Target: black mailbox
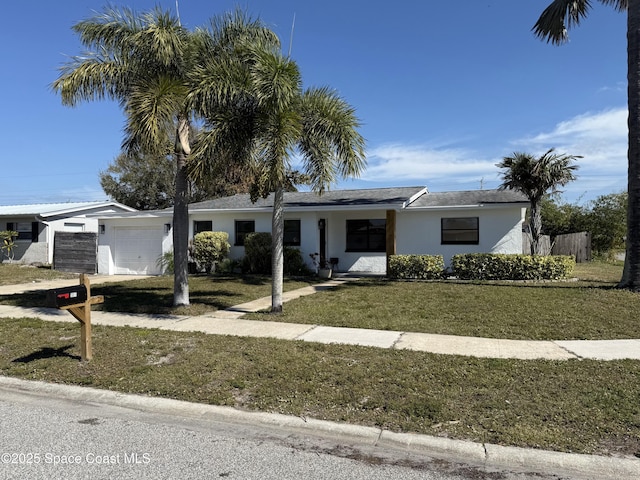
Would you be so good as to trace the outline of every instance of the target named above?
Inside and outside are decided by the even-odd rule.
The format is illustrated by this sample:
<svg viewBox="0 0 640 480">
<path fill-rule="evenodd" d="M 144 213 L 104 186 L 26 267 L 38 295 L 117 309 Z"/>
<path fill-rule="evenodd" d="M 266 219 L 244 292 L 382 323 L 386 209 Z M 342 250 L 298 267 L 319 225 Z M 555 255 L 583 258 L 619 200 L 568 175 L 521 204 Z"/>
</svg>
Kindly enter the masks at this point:
<svg viewBox="0 0 640 480">
<path fill-rule="evenodd" d="M 87 301 L 87 289 L 85 285 L 78 285 L 74 286 L 49 290 L 47 292 L 47 306 L 58 308 L 77 304 L 81 304 Z"/>
</svg>

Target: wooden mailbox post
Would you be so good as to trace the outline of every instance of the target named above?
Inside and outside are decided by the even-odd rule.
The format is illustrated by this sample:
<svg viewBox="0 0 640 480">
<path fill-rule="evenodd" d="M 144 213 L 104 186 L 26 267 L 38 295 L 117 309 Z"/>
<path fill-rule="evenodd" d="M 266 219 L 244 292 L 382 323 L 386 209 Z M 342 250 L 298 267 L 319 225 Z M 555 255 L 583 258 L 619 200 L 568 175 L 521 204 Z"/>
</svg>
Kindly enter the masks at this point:
<svg viewBox="0 0 640 480">
<path fill-rule="evenodd" d="M 48 294 L 48 303 L 53 306 L 63 310 L 67 310 L 81 323 L 81 356 L 82 360 L 92 360 L 91 331 L 91 305 L 105 302 L 103 296 L 91 296 L 89 276 L 85 274 L 80 274 L 80 282 L 79 286 L 50 290 Z"/>
</svg>

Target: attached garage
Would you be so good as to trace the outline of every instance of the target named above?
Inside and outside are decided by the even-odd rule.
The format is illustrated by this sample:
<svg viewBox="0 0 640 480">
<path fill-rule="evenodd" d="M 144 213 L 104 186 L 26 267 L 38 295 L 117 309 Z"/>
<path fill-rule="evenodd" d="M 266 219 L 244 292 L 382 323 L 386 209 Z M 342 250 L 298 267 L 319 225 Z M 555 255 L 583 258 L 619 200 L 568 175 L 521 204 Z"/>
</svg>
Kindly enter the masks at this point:
<svg viewBox="0 0 640 480">
<path fill-rule="evenodd" d="M 113 253 L 115 270 L 115 274 L 158 274 L 162 273 L 158 261 L 162 254 L 163 229 L 156 227 L 117 227 L 113 230 L 115 239 Z"/>
</svg>

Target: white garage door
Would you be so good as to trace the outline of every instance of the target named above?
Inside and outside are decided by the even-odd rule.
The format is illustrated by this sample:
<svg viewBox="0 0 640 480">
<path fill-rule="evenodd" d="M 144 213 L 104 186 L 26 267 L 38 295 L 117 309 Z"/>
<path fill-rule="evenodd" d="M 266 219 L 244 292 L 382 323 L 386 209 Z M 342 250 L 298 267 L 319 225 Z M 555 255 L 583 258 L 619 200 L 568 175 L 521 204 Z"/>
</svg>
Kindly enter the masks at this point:
<svg viewBox="0 0 640 480">
<path fill-rule="evenodd" d="M 162 252 L 162 228 L 147 228 L 133 227 L 131 228 L 121 227 L 115 229 L 115 250 L 114 254 L 115 274 L 160 274 L 161 270 L 157 264 Z"/>
</svg>

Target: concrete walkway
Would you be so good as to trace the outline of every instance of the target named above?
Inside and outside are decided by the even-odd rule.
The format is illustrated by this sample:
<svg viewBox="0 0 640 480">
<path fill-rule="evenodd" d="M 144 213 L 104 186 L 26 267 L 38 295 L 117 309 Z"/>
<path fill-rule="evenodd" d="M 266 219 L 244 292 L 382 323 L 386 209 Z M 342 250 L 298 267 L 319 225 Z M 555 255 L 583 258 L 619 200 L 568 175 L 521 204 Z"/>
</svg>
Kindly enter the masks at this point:
<svg viewBox="0 0 640 480">
<path fill-rule="evenodd" d="M 396 331 L 333 327 L 319 325 L 247 320 L 240 318 L 247 313 L 270 309 L 271 297 L 265 297 L 260 299 L 209 314 L 198 316 L 153 315 L 133 314 L 96 311 L 92 312 L 92 323 L 97 325 L 126 326 L 182 331 L 195 331 L 210 334 L 257 337 L 265 337 L 313 342 L 343 344 L 422 351 L 440 354 L 463 355 L 488 358 L 539 359 L 561 360 L 578 359 L 612 360 L 629 359 L 640 359 L 640 339 L 610 340 L 533 341 L 483 338 Z M 51 321 L 76 321 L 68 312 L 46 308 L 26 308 L 0 305 L 0 317 L 33 317 Z M 315 293 L 344 283 L 358 277 L 342 277 L 319 284 L 284 293 L 284 301 Z M 58 281 L 0 287 L 0 295 L 60 287 L 74 284 L 73 280 Z M 92 285 L 114 281 L 131 280 L 142 277 L 120 276 L 97 276 L 91 278 Z"/>
</svg>

